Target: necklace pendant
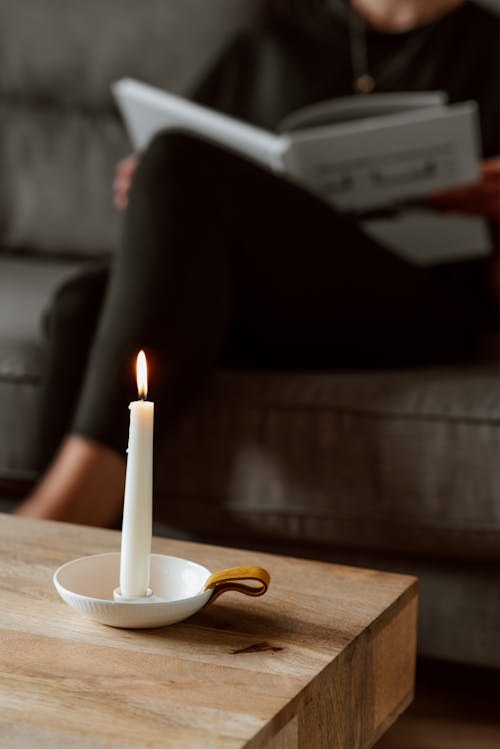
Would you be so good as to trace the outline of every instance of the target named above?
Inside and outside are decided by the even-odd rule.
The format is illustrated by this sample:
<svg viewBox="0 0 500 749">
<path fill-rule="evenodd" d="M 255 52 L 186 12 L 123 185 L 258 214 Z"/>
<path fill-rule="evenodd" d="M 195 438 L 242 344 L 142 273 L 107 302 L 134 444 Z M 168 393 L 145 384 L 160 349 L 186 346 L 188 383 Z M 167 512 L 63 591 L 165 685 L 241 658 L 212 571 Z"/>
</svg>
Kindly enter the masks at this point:
<svg viewBox="0 0 500 749">
<path fill-rule="evenodd" d="M 356 78 L 354 82 L 354 90 L 356 93 L 363 94 L 371 93 L 375 87 L 375 80 L 370 74 L 366 73 Z"/>
</svg>

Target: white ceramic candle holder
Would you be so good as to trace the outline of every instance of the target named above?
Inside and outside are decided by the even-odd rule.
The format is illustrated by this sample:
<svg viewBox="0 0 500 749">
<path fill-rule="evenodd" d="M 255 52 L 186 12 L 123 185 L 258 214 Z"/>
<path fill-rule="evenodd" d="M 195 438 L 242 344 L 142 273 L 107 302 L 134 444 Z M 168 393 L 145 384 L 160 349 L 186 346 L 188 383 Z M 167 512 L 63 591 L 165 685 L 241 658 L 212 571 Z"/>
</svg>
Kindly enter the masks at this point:
<svg viewBox="0 0 500 749">
<path fill-rule="evenodd" d="M 149 628 L 166 626 L 183 620 L 210 604 L 222 593 L 232 589 L 253 597 L 265 594 L 270 581 L 270 575 L 260 567 L 240 567 L 212 573 L 205 567 L 190 560 L 159 554 L 151 554 L 150 590 L 145 598 L 125 599 L 121 597 L 118 586 L 120 574 L 120 552 L 114 552 L 78 558 L 63 565 L 55 572 L 53 579 L 56 589 L 65 602 L 86 617 L 110 626 L 125 628 Z"/>
</svg>

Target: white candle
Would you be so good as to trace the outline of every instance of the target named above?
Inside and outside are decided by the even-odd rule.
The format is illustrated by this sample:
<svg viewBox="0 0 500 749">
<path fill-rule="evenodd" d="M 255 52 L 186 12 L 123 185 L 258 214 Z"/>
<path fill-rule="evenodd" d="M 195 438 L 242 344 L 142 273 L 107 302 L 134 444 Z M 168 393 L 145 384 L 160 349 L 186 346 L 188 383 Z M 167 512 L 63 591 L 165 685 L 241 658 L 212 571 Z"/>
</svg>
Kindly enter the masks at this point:
<svg viewBox="0 0 500 749">
<path fill-rule="evenodd" d="M 122 530 L 120 569 L 120 582 L 121 596 L 125 598 L 145 597 L 149 585 L 152 530 L 152 491 L 154 403 L 146 400 L 147 392 L 147 368 L 145 354 L 142 350 L 137 357 L 137 381 L 140 400 L 130 403 L 130 422 Z"/>
</svg>

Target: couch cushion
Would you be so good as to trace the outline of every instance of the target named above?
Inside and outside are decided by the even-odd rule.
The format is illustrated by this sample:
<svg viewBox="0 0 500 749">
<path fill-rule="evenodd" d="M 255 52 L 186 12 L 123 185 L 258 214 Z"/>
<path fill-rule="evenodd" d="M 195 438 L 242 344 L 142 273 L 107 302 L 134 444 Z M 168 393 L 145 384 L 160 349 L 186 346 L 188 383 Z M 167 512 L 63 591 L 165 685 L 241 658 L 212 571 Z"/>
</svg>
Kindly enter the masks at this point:
<svg viewBox="0 0 500 749">
<path fill-rule="evenodd" d="M 253 24 L 263 5 L 262 0 L 166 0 L 86 0 L 82 2 L 69 2 L 65 0 L 2 0 L 0 7 L 0 96 L 73 106 L 94 111 L 110 110 L 112 103 L 109 87 L 110 82 L 123 76 L 140 78 L 154 85 L 164 86 L 173 91 L 185 93 L 191 88 L 220 50 L 236 32 Z"/>
<path fill-rule="evenodd" d="M 116 249 L 122 217 L 113 207 L 112 184 L 116 164 L 128 149 L 126 137 L 120 124 L 110 113 L 102 112 L 86 115 L 77 109 L 14 101 L 7 105 L 0 103 L 0 160 L 2 167 L 0 178 L 0 223 L 3 246 L 10 249 L 27 248 L 38 253 L 65 255 L 99 255 Z"/>
<path fill-rule="evenodd" d="M 34 261 L 28 258 L 10 258 L 0 254 L 0 474 L 1 478 L 30 479 L 36 476 L 35 460 L 39 389 L 42 364 L 42 345 L 43 336 L 41 324 L 42 315 L 52 293 L 60 283 L 81 268 L 82 263 L 73 261 Z"/>
<path fill-rule="evenodd" d="M 169 524 L 204 533 L 219 533 L 221 528 L 247 539 L 265 536 L 300 542 L 460 557 L 500 557 L 500 505 L 499 482 L 500 428 L 500 372 L 497 364 L 397 371 L 275 374 L 220 372 L 212 384 L 207 398 L 197 406 L 171 435 L 159 459 L 157 516 Z"/>
<path fill-rule="evenodd" d="M 218 53 L 237 31 L 254 22 L 262 4 L 260 0 L 163 0 L 87 0 L 77 3 L 60 0 L 4 0 L 0 5 L 0 209 L 0 244 L 11 249 L 26 248 L 36 252 L 94 254 L 115 249 L 119 239 L 120 219 L 112 207 L 112 178 L 117 161 L 131 150 L 111 99 L 110 82 L 125 75 L 186 94 Z"/>
</svg>

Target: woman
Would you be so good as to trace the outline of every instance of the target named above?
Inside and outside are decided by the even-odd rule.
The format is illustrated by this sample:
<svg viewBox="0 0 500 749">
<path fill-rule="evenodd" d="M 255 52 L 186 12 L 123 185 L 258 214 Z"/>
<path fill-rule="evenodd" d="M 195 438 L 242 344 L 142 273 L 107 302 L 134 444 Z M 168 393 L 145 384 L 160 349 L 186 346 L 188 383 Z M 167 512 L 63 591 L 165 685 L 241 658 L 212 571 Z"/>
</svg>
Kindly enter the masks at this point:
<svg viewBox="0 0 500 749">
<path fill-rule="evenodd" d="M 394 255 L 316 197 L 222 149 L 187 135 L 170 133 L 157 137 L 138 162 L 130 157 L 119 167 L 115 187 L 116 204 L 127 208 L 123 244 L 111 270 L 96 269 L 66 285 L 58 294 L 49 320 L 50 352 L 45 401 L 50 407 L 43 440 L 51 465 L 42 480 L 18 510 L 20 514 L 107 526 L 117 520 L 122 504 L 127 432 L 127 405 L 135 389 L 128 372 L 136 350 L 145 346 L 153 365 L 159 437 L 203 384 L 215 363 L 249 367 L 322 367 L 402 365 L 465 357 L 472 351 L 486 324 L 495 317 L 491 303 L 492 260 L 479 260 L 430 269 L 419 268 Z M 475 99 L 479 102 L 485 163 L 483 178 L 476 185 L 437 196 L 433 204 L 443 210 L 460 210 L 499 221 L 499 161 L 491 158 L 498 153 L 498 18 L 465 0 L 309 0 L 272 12 L 266 25 L 236 42 L 196 93 L 199 101 L 272 129 L 284 115 L 302 105 L 358 91 L 447 90 L 451 101 Z"/>
</svg>

